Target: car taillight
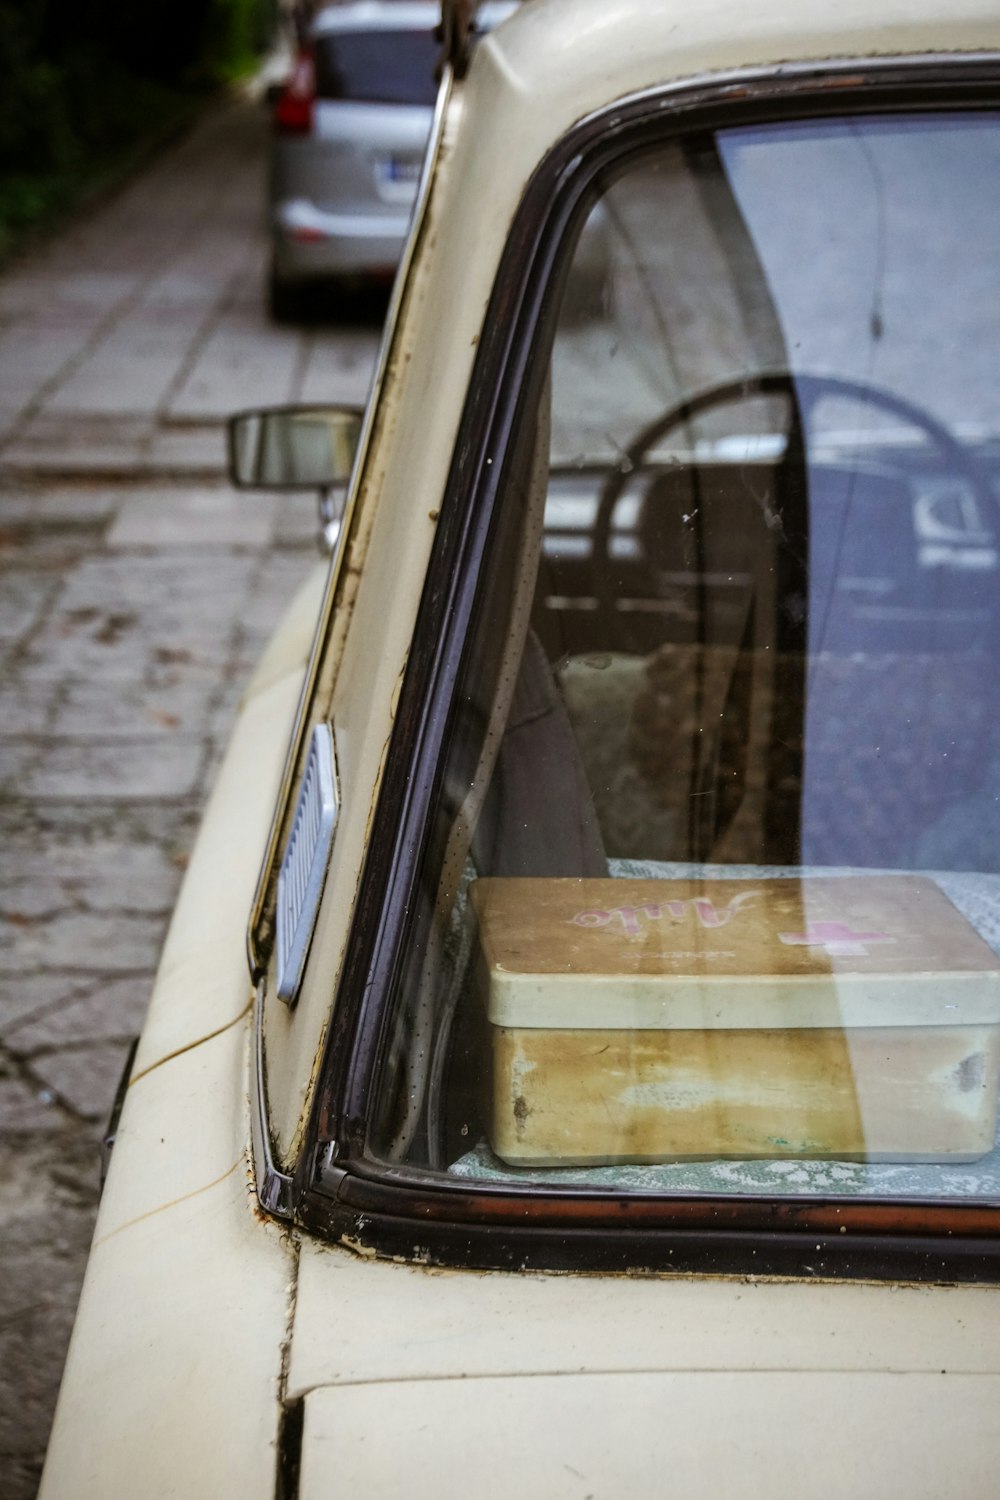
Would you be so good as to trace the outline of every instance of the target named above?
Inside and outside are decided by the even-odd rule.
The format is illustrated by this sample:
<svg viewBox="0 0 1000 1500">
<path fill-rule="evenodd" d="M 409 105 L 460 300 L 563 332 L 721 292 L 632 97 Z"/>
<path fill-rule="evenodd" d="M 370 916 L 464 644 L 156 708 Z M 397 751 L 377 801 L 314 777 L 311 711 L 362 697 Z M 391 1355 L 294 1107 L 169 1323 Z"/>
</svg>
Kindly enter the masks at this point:
<svg viewBox="0 0 1000 1500">
<path fill-rule="evenodd" d="M 291 75 L 275 106 L 273 122 L 276 131 L 285 134 L 306 134 L 311 130 L 315 97 L 315 76 L 313 60 L 310 53 L 302 51 L 296 59 Z"/>
</svg>

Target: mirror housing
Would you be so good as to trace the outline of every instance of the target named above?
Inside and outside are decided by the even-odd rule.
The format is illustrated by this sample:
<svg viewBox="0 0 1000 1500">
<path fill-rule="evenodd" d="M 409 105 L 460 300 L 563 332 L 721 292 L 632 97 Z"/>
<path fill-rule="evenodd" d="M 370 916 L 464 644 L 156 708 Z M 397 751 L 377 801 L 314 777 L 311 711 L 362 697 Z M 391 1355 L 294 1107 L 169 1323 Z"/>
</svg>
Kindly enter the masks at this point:
<svg viewBox="0 0 1000 1500">
<path fill-rule="evenodd" d="M 352 470 L 363 416 L 359 408 L 302 405 L 252 410 L 239 413 L 230 418 L 227 426 L 229 478 L 235 487 L 247 489 L 327 491 L 347 484 Z"/>
</svg>

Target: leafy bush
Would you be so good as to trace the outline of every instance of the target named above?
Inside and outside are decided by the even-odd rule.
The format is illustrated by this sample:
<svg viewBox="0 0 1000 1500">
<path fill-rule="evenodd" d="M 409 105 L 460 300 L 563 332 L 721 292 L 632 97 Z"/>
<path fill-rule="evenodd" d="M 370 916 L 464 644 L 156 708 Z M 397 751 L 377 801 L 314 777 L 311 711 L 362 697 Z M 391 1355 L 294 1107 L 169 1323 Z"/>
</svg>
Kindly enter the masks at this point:
<svg viewBox="0 0 1000 1500">
<path fill-rule="evenodd" d="M 128 157 L 141 144 L 188 114 L 206 90 L 246 72 L 266 46 L 275 21 L 275 0 L 0 0 L 0 254 L 9 246 L 13 233 L 52 213 Z"/>
</svg>

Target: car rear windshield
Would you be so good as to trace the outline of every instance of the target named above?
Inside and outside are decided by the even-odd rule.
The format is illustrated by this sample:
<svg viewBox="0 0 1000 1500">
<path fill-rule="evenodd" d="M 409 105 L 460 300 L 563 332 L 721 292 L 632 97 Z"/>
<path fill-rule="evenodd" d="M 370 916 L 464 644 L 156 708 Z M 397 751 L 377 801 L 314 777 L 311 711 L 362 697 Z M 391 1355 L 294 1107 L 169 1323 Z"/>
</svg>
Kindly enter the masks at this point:
<svg viewBox="0 0 1000 1500">
<path fill-rule="evenodd" d="M 320 99 L 404 105 L 433 105 L 436 93 L 435 69 L 440 49 L 431 31 L 378 29 L 370 31 L 326 33 L 316 38 L 314 50 L 317 95 Z"/>
<path fill-rule="evenodd" d="M 381 1155 L 469 1179 L 679 1193 L 1000 1199 L 1000 750 L 997 661 L 1000 650 L 1000 200 L 982 189 L 1000 171 L 1000 119 L 972 113 L 821 120 L 710 132 L 659 148 L 610 182 L 579 236 L 541 368 L 548 372 L 506 462 L 478 613 L 464 658 L 382 1075 L 376 1147 Z"/>
</svg>

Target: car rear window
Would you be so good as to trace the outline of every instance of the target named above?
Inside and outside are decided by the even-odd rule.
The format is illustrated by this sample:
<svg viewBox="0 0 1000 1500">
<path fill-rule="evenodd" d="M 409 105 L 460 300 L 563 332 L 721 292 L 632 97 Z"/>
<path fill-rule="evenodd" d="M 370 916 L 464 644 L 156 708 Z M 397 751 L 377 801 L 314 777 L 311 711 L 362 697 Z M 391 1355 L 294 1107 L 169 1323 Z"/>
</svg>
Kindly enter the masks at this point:
<svg viewBox="0 0 1000 1500">
<path fill-rule="evenodd" d="M 405 105 L 432 105 L 436 94 L 435 67 L 439 49 L 432 32 L 409 29 L 335 33 L 319 36 L 315 43 L 316 94 L 322 99 Z"/>
<path fill-rule="evenodd" d="M 505 471 L 479 618 L 467 647 L 381 1083 L 378 1153 L 468 1179 L 651 1192 L 945 1198 L 1000 1197 L 1000 749 L 996 663 L 1000 640 L 999 213 L 980 191 L 1000 153 L 1000 116 L 931 114 L 786 123 L 693 136 L 630 163 L 599 200 L 575 247 L 546 382 Z"/>
</svg>

